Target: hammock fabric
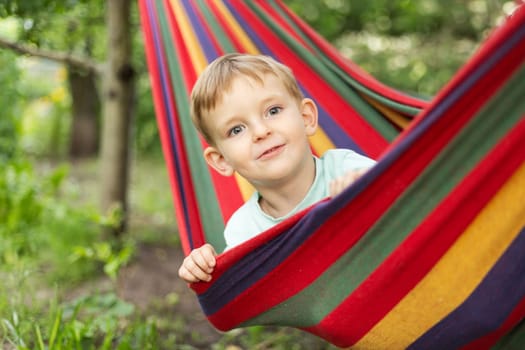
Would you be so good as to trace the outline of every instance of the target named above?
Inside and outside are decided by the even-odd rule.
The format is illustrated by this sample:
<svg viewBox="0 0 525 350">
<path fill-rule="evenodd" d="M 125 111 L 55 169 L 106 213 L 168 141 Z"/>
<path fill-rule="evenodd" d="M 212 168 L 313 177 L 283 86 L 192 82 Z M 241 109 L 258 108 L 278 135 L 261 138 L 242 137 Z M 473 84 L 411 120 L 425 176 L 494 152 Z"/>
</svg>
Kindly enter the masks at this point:
<svg viewBox="0 0 525 350">
<path fill-rule="evenodd" d="M 336 198 L 319 203 L 245 243 L 219 256 L 212 282 L 192 284 L 208 320 L 220 330 L 267 324 L 297 327 L 317 335 L 338 346 L 375 349 L 509 348 L 525 343 L 525 198 L 525 10 L 521 8 L 497 29 L 431 103 L 405 94 L 381 84 L 342 56 L 279 1 L 139 0 L 146 52 L 159 128 L 172 188 L 184 253 L 209 241 L 220 251 L 225 245 L 222 236 L 224 223 L 253 191 L 241 178 L 219 176 L 207 167 L 201 153 L 205 144 L 190 124 L 188 98 L 196 77 L 211 60 L 227 52 L 264 53 L 291 67 L 305 93 L 319 104 L 321 129 L 311 140 L 312 148 L 317 155 L 332 147 L 347 147 L 379 160 L 376 166 Z"/>
</svg>

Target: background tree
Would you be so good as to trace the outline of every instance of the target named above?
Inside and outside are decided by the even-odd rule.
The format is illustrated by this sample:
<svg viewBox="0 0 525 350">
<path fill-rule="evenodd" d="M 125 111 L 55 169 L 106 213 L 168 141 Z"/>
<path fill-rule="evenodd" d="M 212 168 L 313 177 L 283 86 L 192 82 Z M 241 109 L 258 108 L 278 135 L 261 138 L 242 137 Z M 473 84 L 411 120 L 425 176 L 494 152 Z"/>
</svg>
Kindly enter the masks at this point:
<svg viewBox="0 0 525 350">
<path fill-rule="evenodd" d="M 101 161 L 101 169 L 102 209 L 104 214 L 113 208 L 118 208 L 123 215 L 119 225 L 112 232 L 119 235 L 125 228 L 127 209 L 127 191 L 129 176 L 130 138 L 131 124 L 134 111 L 134 88 L 135 72 L 132 62 L 132 45 L 130 20 L 131 12 L 131 0 L 112 0 L 107 3 L 108 58 L 105 76 L 104 95 L 104 120 Z"/>
<path fill-rule="evenodd" d="M 131 0 L 118 0 L 107 2 L 99 0 L 58 1 L 52 0 L 18 1 L 0 1 L 0 13 L 2 17 L 14 16 L 20 22 L 19 31 L 14 40 L 0 38 L 0 45 L 18 53 L 43 58 L 65 64 L 68 72 L 68 83 L 72 104 L 72 119 L 68 154 L 74 158 L 96 155 L 99 148 L 100 120 L 100 110 L 104 110 L 104 136 L 107 140 L 101 140 L 101 206 L 104 213 L 113 208 L 119 208 L 122 214 L 117 232 L 125 227 L 126 210 L 131 122 L 135 101 L 133 97 L 135 74 L 132 63 Z M 105 64 L 98 63 L 107 57 Z M 103 93 L 98 92 L 103 85 Z"/>
<path fill-rule="evenodd" d="M 100 1 L 76 1 L 68 2 L 49 0 L 37 0 L 35 1 L 4 1 L 0 3 L 0 13 L 2 17 L 13 17 L 18 19 L 20 29 L 14 39 L 0 38 L 0 46 L 10 49 L 20 54 L 40 57 L 64 64 L 68 72 L 68 80 L 70 89 L 72 118 L 69 141 L 68 154 L 73 158 L 96 156 L 98 150 L 100 114 L 100 99 L 98 89 L 98 75 L 102 69 L 99 61 L 103 56 L 103 52 L 100 48 L 104 22 L 104 3 Z"/>
</svg>

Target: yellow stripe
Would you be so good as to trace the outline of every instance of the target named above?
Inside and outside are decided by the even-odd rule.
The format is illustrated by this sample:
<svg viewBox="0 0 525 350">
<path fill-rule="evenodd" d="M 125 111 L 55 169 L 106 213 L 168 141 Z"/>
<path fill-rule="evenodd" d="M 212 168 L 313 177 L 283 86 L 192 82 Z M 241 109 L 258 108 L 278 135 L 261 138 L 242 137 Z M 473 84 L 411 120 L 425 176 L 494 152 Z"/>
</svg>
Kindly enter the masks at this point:
<svg viewBox="0 0 525 350">
<path fill-rule="evenodd" d="M 378 110 L 382 113 L 392 122 L 399 127 L 404 129 L 410 124 L 411 120 L 407 119 L 407 118 L 377 101 L 368 96 L 364 94 L 360 94 L 362 97 Z"/>
<path fill-rule="evenodd" d="M 335 148 L 335 146 L 331 140 L 324 131 L 320 128 L 318 128 L 315 134 L 309 138 L 309 141 L 314 151 L 314 152 L 320 156 L 322 156 L 327 150 Z"/>
<path fill-rule="evenodd" d="M 258 50 L 244 30 L 237 22 L 233 16 L 225 6 L 222 1 L 216 1 L 215 3 L 219 11 L 228 24 L 228 27 L 231 28 L 233 32 L 237 39 L 243 47 L 246 53 L 253 54 L 259 54 L 259 50 Z"/>
<path fill-rule="evenodd" d="M 237 173 L 235 173 L 235 177 L 242 197 L 245 203 L 249 198 L 250 198 L 254 191 L 254 189 L 252 185 L 245 179 Z"/>
<path fill-rule="evenodd" d="M 488 204 L 449 250 L 422 281 L 363 338 L 355 345 L 356 349 L 404 349 L 457 307 L 470 295 L 493 265 L 525 225 L 525 208 L 522 203 L 525 196 L 525 163 L 520 168 Z"/>
<path fill-rule="evenodd" d="M 187 48 L 193 64 L 197 73 L 197 75 L 201 73 L 207 65 L 208 63 L 197 38 L 194 32 L 193 32 L 191 24 L 178 0 L 171 0 L 170 3 L 175 17 L 178 23 L 178 27 L 180 31 Z"/>
</svg>

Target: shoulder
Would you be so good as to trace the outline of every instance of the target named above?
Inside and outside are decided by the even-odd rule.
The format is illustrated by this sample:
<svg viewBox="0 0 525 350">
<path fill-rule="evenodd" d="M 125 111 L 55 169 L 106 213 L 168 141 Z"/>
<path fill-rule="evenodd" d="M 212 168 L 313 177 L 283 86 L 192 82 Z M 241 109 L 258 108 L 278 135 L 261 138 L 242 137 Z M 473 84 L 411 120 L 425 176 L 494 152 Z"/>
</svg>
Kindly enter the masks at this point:
<svg viewBox="0 0 525 350">
<path fill-rule="evenodd" d="M 333 165 L 346 168 L 349 170 L 370 167 L 376 164 L 374 160 L 349 149 L 334 149 L 326 151 L 320 159 L 324 163 L 328 166 L 333 166 Z"/>
<path fill-rule="evenodd" d="M 252 217 L 256 211 L 256 204 L 257 198 L 255 194 L 254 194 L 242 205 L 235 211 L 227 222 L 226 226 L 226 230 L 232 230 L 240 226 L 240 223 L 246 222 L 246 218 Z"/>
<path fill-rule="evenodd" d="M 235 211 L 227 222 L 224 232 L 224 236 L 226 243 L 228 249 L 239 244 L 257 234 L 258 233 L 254 225 L 256 221 L 257 210 L 256 206 L 257 196 L 254 194 L 251 198 Z"/>
</svg>

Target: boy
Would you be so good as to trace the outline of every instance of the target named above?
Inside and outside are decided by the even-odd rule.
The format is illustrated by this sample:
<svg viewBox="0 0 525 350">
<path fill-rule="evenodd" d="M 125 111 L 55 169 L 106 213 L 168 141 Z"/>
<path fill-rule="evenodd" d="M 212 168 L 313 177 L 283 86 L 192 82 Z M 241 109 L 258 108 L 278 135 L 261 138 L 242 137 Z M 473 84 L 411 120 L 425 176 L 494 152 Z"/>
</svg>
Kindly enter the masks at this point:
<svg viewBox="0 0 525 350">
<path fill-rule="evenodd" d="M 232 176 L 236 171 L 253 185 L 256 191 L 251 198 L 234 213 L 227 224 L 224 233 L 228 249 L 253 237 L 307 207 L 328 196 L 335 196 L 360 176 L 375 162 L 350 150 L 330 150 L 321 158 L 314 157 L 307 139 L 317 130 L 318 117 L 316 104 L 310 99 L 303 96 L 290 69 L 267 56 L 238 54 L 230 54 L 218 58 L 207 67 L 197 81 L 191 94 L 191 112 L 193 123 L 209 145 L 204 151 L 204 157 L 208 164 L 223 176 Z M 178 275 L 188 283 L 211 280 L 211 274 L 214 268 L 216 252 L 210 244 L 194 249 L 184 260 Z"/>
</svg>

